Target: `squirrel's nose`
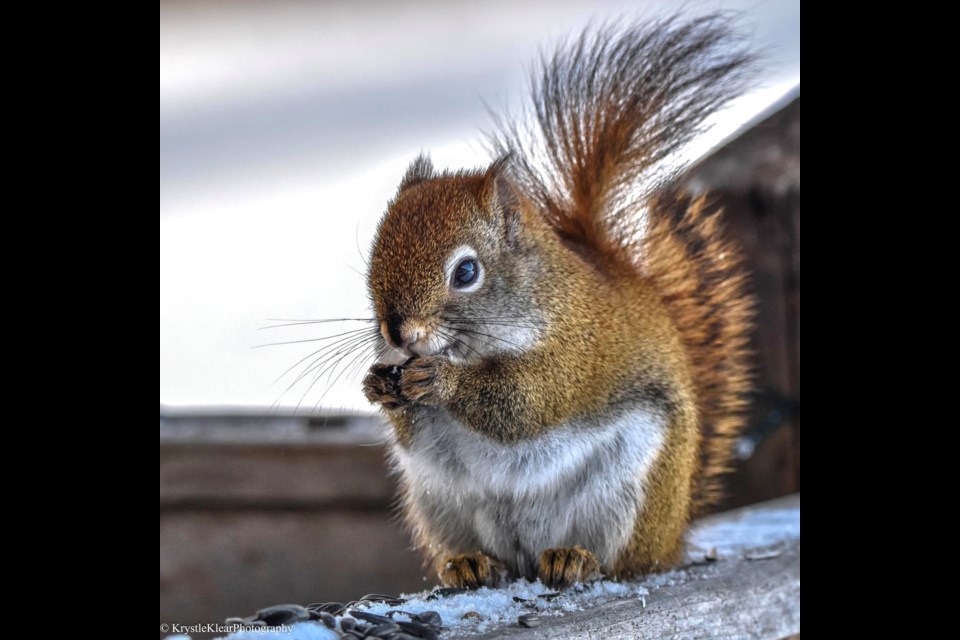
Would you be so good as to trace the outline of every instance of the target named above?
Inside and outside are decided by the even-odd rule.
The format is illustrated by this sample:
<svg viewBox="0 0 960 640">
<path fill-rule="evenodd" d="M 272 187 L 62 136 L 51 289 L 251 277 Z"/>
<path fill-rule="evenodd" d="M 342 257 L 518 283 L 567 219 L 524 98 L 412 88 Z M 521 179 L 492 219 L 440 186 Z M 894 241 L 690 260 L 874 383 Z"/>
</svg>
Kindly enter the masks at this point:
<svg viewBox="0 0 960 640">
<path fill-rule="evenodd" d="M 406 349 L 420 340 L 423 336 L 425 332 L 420 323 L 407 321 L 399 314 L 391 311 L 381 323 L 381 332 L 389 345 L 398 349 Z"/>
<path fill-rule="evenodd" d="M 403 337 L 401 331 L 403 323 L 403 319 L 397 312 L 392 312 L 387 315 L 385 320 L 381 322 L 381 332 L 384 336 L 385 340 L 392 346 L 396 348 L 403 346 Z"/>
</svg>

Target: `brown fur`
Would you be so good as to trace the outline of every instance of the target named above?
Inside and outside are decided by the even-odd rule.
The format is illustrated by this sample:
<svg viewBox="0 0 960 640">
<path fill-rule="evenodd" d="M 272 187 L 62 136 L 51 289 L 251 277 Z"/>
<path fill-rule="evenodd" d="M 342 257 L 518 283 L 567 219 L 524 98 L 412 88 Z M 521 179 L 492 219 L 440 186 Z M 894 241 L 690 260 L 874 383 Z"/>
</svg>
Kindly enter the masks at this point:
<svg viewBox="0 0 960 640">
<path fill-rule="evenodd" d="M 700 514 L 722 496 L 722 475 L 729 471 L 734 444 L 744 425 L 747 393 L 750 387 L 748 338 L 753 316 L 753 303 L 745 288 L 745 274 L 739 249 L 724 237 L 718 210 L 710 211 L 703 196 L 695 200 L 681 196 L 663 196 L 650 207 L 650 223 L 643 247 L 644 269 L 659 290 L 672 321 L 682 337 L 696 391 L 698 420 L 701 433 L 701 459 L 698 472 L 691 477 L 694 489 L 692 515 Z"/>
<path fill-rule="evenodd" d="M 630 541 L 606 573 L 624 577 L 672 566 L 680 559 L 683 534 L 692 515 L 717 495 L 717 476 L 726 469 L 733 440 L 742 426 L 743 396 L 747 389 L 746 338 L 751 318 L 738 253 L 722 236 L 717 215 L 704 202 L 676 196 L 649 198 L 650 173 L 659 162 L 698 133 L 703 120 L 739 90 L 750 58 L 738 45 L 725 19 L 716 15 L 687 22 L 675 18 L 622 30 L 600 29 L 550 59 L 534 88 L 535 128 L 529 131 L 510 125 L 492 143 L 502 158 L 483 172 L 437 173 L 423 156 L 411 165 L 378 230 L 370 267 L 370 290 L 387 341 L 390 318 L 403 336 L 416 330 L 443 331 L 446 310 L 462 302 L 444 280 L 443 261 L 457 245 L 476 247 L 488 272 L 500 279 L 475 296 L 508 296 L 509 314 L 536 319 L 545 330 L 531 350 L 489 355 L 456 365 L 443 355 L 422 355 L 398 367 L 375 366 L 363 385 L 368 398 L 386 408 L 400 446 L 407 446 L 423 412 L 442 408 L 467 427 L 507 445 L 533 438 L 575 417 L 613 418 L 620 404 L 639 398 L 668 419 L 666 443 L 649 474 L 644 503 Z M 443 583 L 458 586 L 489 584 L 497 573 L 497 561 L 479 552 L 460 555 L 433 529 L 407 493 L 404 508 L 421 548 L 437 567 Z M 538 576 L 556 587 L 593 578 L 601 568 L 590 550 L 574 547 L 543 551 Z"/>
</svg>

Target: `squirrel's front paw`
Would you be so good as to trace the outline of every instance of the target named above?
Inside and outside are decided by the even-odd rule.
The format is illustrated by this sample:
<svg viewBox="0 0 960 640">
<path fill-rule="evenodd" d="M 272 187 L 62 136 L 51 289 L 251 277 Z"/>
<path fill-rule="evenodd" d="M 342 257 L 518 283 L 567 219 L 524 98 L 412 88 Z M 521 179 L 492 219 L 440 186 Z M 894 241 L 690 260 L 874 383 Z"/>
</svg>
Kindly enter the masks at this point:
<svg viewBox="0 0 960 640">
<path fill-rule="evenodd" d="M 442 403 L 453 396 L 453 372 L 454 366 L 446 356 L 426 356 L 416 358 L 409 361 L 403 366 L 399 379 L 400 394 L 407 401 L 430 405 Z"/>
<path fill-rule="evenodd" d="M 558 548 L 548 549 L 541 553 L 539 561 L 539 577 L 543 584 L 553 589 L 564 589 L 576 583 L 588 583 L 601 577 L 599 560 L 588 550 L 579 546 L 569 548 Z"/>
<path fill-rule="evenodd" d="M 405 402 L 400 390 L 400 380 L 403 369 L 400 365 L 374 365 L 370 370 L 363 383 L 363 390 L 366 397 L 372 404 L 379 404 L 386 409 L 395 409 Z"/>
<path fill-rule="evenodd" d="M 464 588 L 495 587 L 507 576 L 507 570 L 502 563 L 480 552 L 470 553 L 448 558 L 441 567 L 438 573 L 442 584 L 446 587 Z"/>
</svg>

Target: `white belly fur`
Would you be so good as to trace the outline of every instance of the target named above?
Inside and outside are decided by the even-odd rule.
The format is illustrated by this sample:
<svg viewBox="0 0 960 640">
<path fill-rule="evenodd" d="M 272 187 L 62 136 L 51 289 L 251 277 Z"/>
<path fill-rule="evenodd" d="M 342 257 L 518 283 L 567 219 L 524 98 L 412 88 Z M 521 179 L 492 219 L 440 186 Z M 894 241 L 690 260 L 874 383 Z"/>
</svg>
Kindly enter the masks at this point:
<svg viewBox="0 0 960 640">
<path fill-rule="evenodd" d="M 560 426 L 536 439 L 506 446 L 466 428 L 440 409 L 418 418 L 412 444 L 408 450 L 395 443 L 392 448 L 394 461 L 408 490 L 412 507 L 433 538 L 455 554 L 480 550 L 504 561 L 514 574 L 535 577 L 537 557 L 546 548 L 580 545 L 592 551 L 607 570 L 630 539 L 638 512 L 643 504 L 648 474 L 664 442 L 665 426 L 662 416 L 634 408 L 604 426 L 575 422 Z"/>
</svg>

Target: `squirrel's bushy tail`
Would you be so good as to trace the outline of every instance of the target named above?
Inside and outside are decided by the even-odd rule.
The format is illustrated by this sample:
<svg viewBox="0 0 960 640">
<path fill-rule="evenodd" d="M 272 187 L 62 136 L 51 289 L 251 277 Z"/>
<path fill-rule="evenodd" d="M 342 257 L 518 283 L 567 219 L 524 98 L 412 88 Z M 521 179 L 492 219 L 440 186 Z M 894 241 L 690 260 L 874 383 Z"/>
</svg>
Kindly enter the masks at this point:
<svg viewBox="0 0 960 640">
<path fill-rule="evenodd" d="M 721 476 L 728 471 L 736 441 L 744 426 L 747 394 L 750 386 L 748 337 L 752 322 L 752 300 L 745 288 L 745 273 L 738 248 L 724 237 L 718 210 L 709 210 L 704 196 L 695 199 L 682 195 L 664 195 L 649 205 L 647 229 L 642 240 L 644 272 L 655 284 L 684 343 L 697 396 L 697 407 L 702 437 L 700 470 L 693 478 L 693 515 L 716 503 L 722 493 Z"/>
<path fill-rule="evenodd" d="M 690 355 L 704 439 L 702 468 L 693 492 L 697 508 L 709 502 L 716 493 L 716 476 L 726 468 L 735 438 L 742 424 L 742 397 L 747 388 L 746 337 L 749 326 L 749 304 L 744 292 L 737 252 L 722 239 L 715 214 L 708 214 L 703 201 L 682 202 L 671 197 L 652 201 L 651 194 L 670 176 L 662 167 L 665 160 L 702 131 L 705 119 L 743 90 L 754 59 L 726 14 L 712 14 L 688 20 L 675 16 L 626 27 L 606 26 L 591 30 L 544 61 L 542 71 L 533 78 L 533 127 L 504 124 L 492 138 L 494 152 L 511 155 L 511 173 L 518 186 L 541 210 L 560 237 L 583 248 L 612 273 L 642 269 L 658 287 Z"/>
</svg>

